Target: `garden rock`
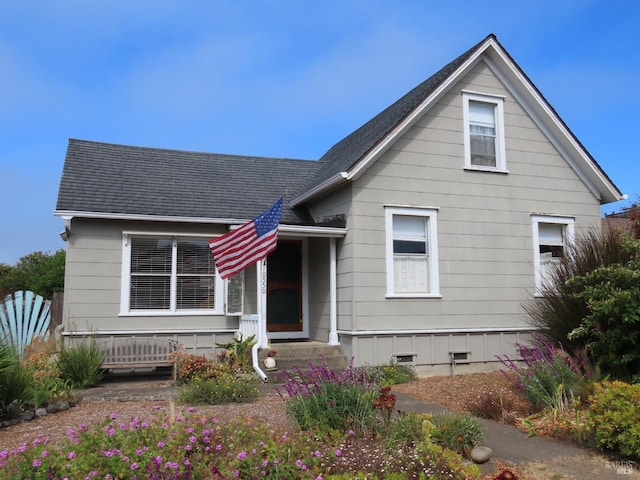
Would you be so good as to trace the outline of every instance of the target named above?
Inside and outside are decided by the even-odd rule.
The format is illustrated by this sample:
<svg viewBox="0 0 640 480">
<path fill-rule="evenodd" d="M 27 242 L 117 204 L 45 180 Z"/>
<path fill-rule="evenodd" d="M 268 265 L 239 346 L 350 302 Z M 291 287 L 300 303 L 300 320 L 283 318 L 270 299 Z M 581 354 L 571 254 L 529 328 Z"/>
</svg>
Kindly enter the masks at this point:
<svg viewBox="0 0 640 480">
<path fill-rule="evenodd" d="M 474 463 L 479 464 L 486 463 L 491 457 L 493 453 L 492 449 L 486 446 L 476 446 L 470 451 L 470 456 Z"/>
<path fill-rule="evenodd" d="M 47 415 L 48 413 L 46 408 L 37 408 L 35 411 L 35 415 L 38 417 L 43 417 Z"/>
<path fill-rule="evenodd" d="M 22 421 L 28 421 L 32 420 L 35 416 L 35 412 L 32 410 L 27 410 L 21 414 L 20 419 Z"/>
</svg>

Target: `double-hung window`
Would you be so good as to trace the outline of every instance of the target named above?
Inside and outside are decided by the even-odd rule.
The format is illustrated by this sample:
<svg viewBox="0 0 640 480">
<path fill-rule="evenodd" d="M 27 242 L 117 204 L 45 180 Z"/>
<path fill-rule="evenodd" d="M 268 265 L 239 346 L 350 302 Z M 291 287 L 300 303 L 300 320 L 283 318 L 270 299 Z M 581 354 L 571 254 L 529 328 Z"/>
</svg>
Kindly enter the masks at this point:
<svg viewBox="0 0 640 480">
<path fill-rule="evenodd" d="M 463 92 L 463 107 L 465 150 L 465 167 L 470 169 L 506 172 L 504 133 L 503 108 L 504 99 L 501 97 Z"/>
<path fill-rule="evenodd" d="M 439 296 L 438 260 L 437 255 L 437 210 L 424 208 L 394 207 L 386 207 L 385 212 L 386 234 L 387 296 L 394 297 L 414 297 Z"/>
<path fill-rule="evenodd" d="M 552 280 L 553 271 L 556 266 L 568 252 L 569 245 L 572 241 L 574 233 L 574 218 L 562 217 L 534 215 L 532 217 L 533 227 L 534 261 L 536 294 L 541 295 L 545 287 L 549 285 Z"/>
<path fill-rule="evenodd" d="M 121 303 L 123 313 L 208 313 L 220 313 L 224 310 L 223 302 L 224 282 L 217 276 L 213 257 L 206 239 L 166 238 L 124 235 L 123 262 L 124 266 Z"/>
</svg>

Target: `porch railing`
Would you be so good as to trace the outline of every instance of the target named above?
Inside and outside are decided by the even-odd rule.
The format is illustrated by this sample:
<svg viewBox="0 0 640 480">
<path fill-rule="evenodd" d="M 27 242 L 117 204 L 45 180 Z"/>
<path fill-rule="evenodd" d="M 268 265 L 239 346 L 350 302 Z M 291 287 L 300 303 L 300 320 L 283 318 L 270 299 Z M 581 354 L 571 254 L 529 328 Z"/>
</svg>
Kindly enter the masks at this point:
<svg viewBox="0 0 640 480">
<path fill-rule="evenodd" d="M 257 338 L 258 336 L 258 315 L 244 315 L 240 317 L 239 323 L 239 327 L 238 332 L 239 338 L 245 339 L 253 335 Z"/>
</svg>

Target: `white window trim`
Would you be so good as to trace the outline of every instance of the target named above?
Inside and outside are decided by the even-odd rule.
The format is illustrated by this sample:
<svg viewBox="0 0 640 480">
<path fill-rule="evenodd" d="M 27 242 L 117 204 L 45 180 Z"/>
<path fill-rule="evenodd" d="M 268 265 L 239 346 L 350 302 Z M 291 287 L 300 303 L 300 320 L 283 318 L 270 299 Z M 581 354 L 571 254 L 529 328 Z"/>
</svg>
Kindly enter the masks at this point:
<svg viewBox="0 0 640 480">
<path fill-rule="evenodd" d="M 542 296 L 543 280 L 541 270 L 541 264 L 539 240 L 539 223 L 548 223 L 561 224 L 565 226 L 565 254 L 569 253 L 567 248 L 573 243 L 575 236 L 575 218 L 569 217 L 550 215 L 532 215 L 533 254 L 534 264 L 535 286 L 535 296 L 538 297 Z"/>
<path fill-rule="evenodd" d="M 181 235 L 166 233 L 138 232 L 123 232 L 122 255 L 122 268 L 121 287 L 120 310 L 119 316 L 192 316 L 215 315 L 225 315 L 224 297 L 225 293 L 225 283 L 216 273 L 215 280 L 215 296 L 214 300 L 216 307 L 215 309 L 202 309 L 176 310 L 175 298 L 174 297 L 175 291 L 176 271 L 176 259 L 175 254 L 172 258 L 172 265 L 171 288 L 172 292 L 171 307 L 169 310 L 130 310 L 130 290 L 131 268 L 131 238 L 149 237 L 178 240 L 207 240 L 211 235 L 206 236 L 192 235 Z"/>
<path fill-rule="evenodd" d="M 386 258 L 387 288 L 386 298 L 441 298 L 439 287 L 437 216 L 438 211 L 434 208 L 414 207 L 397 207 L 385 206 Z M 427 225 L 427 240 L 429 252 L 430 293 L 395 293 L 394 280 L 393 228 L 393 215 L 421 216 L 428 218 Z"/>
<path fill-rule="evenodd" d="M 465 152 L 465 169 L 470 170 L 486 171 L 504 173 L 508 173 L 506 165 L 506 154 L 504 124 L 504 97 L 463 91 L 462 93 L 463 103 L 464 146 Z M 469 101 L 476 101 L 495 105 L 496 109 L 495 121 L 496 135 L 496 167 L 473 165 L 471 163 L 470 138 L 469 111 Z"/>
</svg>

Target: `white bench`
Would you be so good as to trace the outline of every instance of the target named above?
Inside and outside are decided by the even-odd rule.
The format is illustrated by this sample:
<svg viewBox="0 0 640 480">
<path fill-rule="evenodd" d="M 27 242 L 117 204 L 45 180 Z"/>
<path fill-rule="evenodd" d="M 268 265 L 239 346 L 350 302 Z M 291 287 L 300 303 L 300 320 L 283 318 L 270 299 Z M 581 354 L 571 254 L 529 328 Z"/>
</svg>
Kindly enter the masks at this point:
<svg viewBox="0 0 640 480">
<path fill-rule="evenodd" d="M 125 337 L 114 337 L 98 340 L 97 345 L 104 353 L 104 358 L 100 368 L 107 369 L 145 368 L 174 366 L 169 356 L 175 349 L 175 343 L 168 339 L 164 338 L 133 336 Z"/>
</svg>

